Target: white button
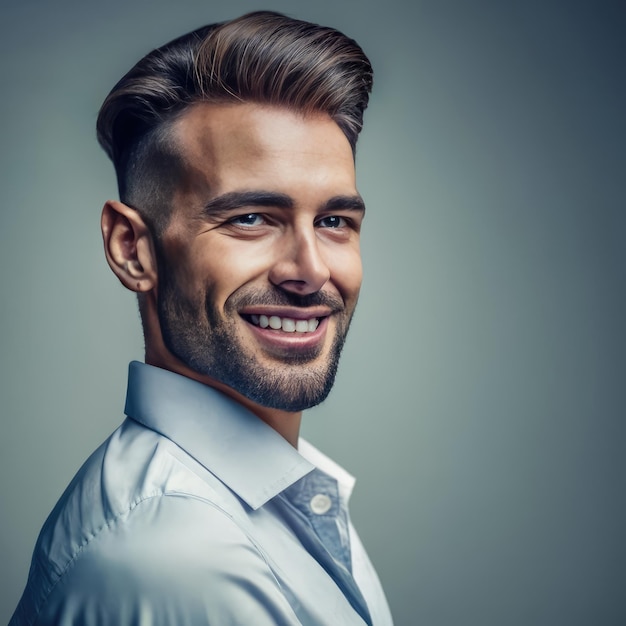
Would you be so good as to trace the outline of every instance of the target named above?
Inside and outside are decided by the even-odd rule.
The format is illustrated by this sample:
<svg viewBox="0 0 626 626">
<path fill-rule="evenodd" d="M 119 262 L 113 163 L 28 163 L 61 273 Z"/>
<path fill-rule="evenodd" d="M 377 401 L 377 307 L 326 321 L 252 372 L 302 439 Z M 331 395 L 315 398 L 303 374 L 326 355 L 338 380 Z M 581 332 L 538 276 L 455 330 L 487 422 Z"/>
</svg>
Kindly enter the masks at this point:
<svg viewBox="0 0 626 626">
<path fill-rule="evenodd" d="M 317 494 L 310 500 L 310 507 L 313 512 L 318 515 L 322 515 L 326 513 L 331 509 L 332 505 L 332 501 L 330 497 L 324 494 Z"/>
</svg>

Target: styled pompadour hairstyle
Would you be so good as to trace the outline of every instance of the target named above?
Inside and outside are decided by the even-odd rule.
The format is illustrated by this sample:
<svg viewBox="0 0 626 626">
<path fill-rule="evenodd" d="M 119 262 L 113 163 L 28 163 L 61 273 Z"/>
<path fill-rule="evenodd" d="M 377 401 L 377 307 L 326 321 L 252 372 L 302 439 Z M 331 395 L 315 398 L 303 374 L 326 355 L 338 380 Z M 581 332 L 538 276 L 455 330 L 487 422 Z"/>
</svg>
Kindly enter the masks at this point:
<svg viewBox="0 0 626 626">
<path fill-rule="evenodd" d="M 178 38 L 146 55 L 116 84 L 103 103 L 97 121 L 97 139 L 114 164 L 121 200 L 138 210 L 156 235 L 168 224 L 170 199 L 180 166 L 178 151 L 168 132 L 173 121 L 191 105 L 198 102 L 219 103 L 251 102 L 285 107 L 305 114 L 321 112 L 329 115 L 343 131 L 354 151 L 372 86 L 373 74 L 370 62 L 356 42 L 334 29 L 290 18 L 278 13 L 263 11 L 248 14 L 231 21 L 205 26 Z"/>
</svg>

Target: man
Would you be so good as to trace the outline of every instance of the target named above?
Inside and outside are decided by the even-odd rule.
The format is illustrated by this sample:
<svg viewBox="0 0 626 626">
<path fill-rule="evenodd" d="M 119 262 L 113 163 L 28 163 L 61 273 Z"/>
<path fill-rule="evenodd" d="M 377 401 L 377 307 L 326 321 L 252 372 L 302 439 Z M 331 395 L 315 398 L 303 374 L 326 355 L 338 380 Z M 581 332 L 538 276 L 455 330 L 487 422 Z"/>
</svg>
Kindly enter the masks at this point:
<svg viewBox="0 0 626 626">
<path fill-rule="evenodd" d="M 359 234 L 365 207 L 355 185 L 354 150 L 372 83 L 371 65 L 357 44 L 336 31 L 261 11 L 223 24 L 204 27 L 146 55 L 112 90 L 100 111 L 97 136 L 116 168 L 121 201 L 107 201 L 101 215 L 106 260 L 123 284 L 138 295 L 145 338 L 146 364 L 131 363 L 124 423 L 85 463 L 46 522 L 37 543 L 26 589 L 11 624 L 386 625 L 392 622 L 380 584 L 348 517 L 347 503 L 354 481 L 346 472 L 298 437 L 302 410 L 322 402 L 330 390 L 361 285 Z"/>
</svg>

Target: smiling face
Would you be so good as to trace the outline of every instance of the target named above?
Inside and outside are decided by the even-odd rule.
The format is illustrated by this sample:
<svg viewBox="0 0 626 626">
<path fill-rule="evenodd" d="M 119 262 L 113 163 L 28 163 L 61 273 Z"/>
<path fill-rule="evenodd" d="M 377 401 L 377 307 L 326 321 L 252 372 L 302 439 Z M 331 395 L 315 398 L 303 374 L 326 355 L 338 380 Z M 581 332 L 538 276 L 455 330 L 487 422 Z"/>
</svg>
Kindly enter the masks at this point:
<svg viewBox="0 0 626 626">
<path fill-rule="evenodd" d="M 176 371 L 178 362 L 198 377 L 256 405 L 295 412 L 322 402 L 332 387 L 339 355 L 358 297 L 362 276 L 358 236 L 365 207 L 356 189 L 353 153 L 341 129 L 327 115 L 304 116 L 281 108 L 247 104 L 197 104 L 187 111 L 173 126 L 174 142 L 181 147 L 184 174 L 173 196 L 172 218 L 160 239 L 159 279 L 157 290 L 158 316 L 164 349 L 169 353 L 158 358 Z"/>
</svg>

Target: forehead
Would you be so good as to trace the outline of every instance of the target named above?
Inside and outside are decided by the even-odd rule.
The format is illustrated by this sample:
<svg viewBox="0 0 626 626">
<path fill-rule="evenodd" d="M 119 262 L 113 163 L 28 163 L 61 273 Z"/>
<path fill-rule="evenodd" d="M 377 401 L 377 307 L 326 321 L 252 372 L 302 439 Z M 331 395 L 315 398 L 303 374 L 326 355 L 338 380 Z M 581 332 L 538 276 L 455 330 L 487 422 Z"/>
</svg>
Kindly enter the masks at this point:
<svg viewBox="0 0 626 626">
<path fill-rule="evenodd" d="M 188 178 L 187 183 L 207 183 L 217 193 L 226 188 L 242 187 L 260 183 L 277 185 L 286 184 L 297 179 L 316 177 L 340 185 L 354 186 L 354 161 L 351 146 L 338 125 L 326 114 L 303 114 L 280 107 L 259 105 L 250 103 L 220 104 L 199 103 L 189 108 L 172 126 L 172 137 L 183 162 Z"/>
</svg>

